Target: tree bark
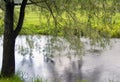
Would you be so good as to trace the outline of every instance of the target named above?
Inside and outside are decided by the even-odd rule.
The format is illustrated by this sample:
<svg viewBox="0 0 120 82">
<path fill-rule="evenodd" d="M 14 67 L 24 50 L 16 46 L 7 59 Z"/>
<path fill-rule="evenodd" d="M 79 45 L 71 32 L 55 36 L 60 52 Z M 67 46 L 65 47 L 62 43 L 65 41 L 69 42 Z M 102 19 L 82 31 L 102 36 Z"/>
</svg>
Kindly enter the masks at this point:
<svg viewBox="0 0 120 82">
<path fill-rule="evenodd" d="M 15 33 L 15 37 L 17 37 L 17 36 L 21 30 L 22 28 L 23 23 L 25 14 L 25 8 L 27 4 L 27 1 L 29 0 L 23 0 L 21 5 L 19 17 L 17 26 L 14 32 Z"/>
<path fill-rule="evenodd" d="M 5 25 L 4 28 L 4 32 L 3 47 L 3 58 L 2 67 L 1 74 L 3 77 L 7 77 L 12 76 L 15 72 L 15 54 L 14 56 L 15 41 L 14 31 L 13 28 L 14 30 L 13 25 L 14 21 L 13 17 L 14 13 L 14 2 L 6 2 L 5 6 L 5 10 L 4 25 Z"/>
</svg>

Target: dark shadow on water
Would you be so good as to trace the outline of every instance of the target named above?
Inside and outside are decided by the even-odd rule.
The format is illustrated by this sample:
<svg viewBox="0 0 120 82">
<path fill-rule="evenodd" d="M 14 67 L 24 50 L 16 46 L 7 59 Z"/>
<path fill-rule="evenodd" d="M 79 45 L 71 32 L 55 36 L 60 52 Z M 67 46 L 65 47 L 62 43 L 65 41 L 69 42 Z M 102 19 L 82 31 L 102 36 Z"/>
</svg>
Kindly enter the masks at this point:
<svg viewBox="0 0 120 82">
<path fill-rule="evenodd" d="M 25 80 L 26 81 L 32 79 L 30 78 L 35 77 L 34 64 L 32 57 L 30 56 L 27 58 L 26 59 L 25 55 L 20 63 L 18 71 L 19 69 L 20 73 L 20 74 L 24 81 Z"/>
<path fill-rule="evenodd" d="M 91 82 L 98 82 L 100 78 L 102 70 L 102 67 L 96 67 L 93 72 L 91 76 L 91 80 L 90 78 Z"/>
<path fill-rule="evenodd" d="M 70 64 L 70 66 L 66 68 L 65 68 L 63 76 L 64 80 L 64 82 L 77 82 L 78 80 L 78 82 L 82 80 L 82 73 L 81 69 L 83 61 L 82 60 L 82 59 L 75 61 L 71 61 Z"/>
</svg>

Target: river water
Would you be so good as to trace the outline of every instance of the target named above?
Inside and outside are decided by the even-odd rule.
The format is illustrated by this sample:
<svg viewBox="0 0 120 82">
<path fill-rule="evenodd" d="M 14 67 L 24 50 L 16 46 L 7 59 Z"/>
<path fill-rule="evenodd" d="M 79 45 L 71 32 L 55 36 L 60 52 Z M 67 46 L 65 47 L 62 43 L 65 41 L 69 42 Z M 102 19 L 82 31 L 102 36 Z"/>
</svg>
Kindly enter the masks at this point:
<svg viewBox="0 0 120 82">
<path fill-rule="evenodd" d="M 35 78 L 41 78 L 46 81 L 49 82 L 80 82 L 81 80 L 85 80 L 88 82 L 120 82 L 120 39 L 112 39 L 111 42 L 111 46 L 108 47 L 104 49 L 95 47 L 93 48 L 90 47 L 89 42 L 87 39 L 82 38 L 82 40 L 86 47 L 84 48 L 86 49 L 84 55 L 82 55 L 74 53 L 75 51 L 70 49 L 67 42 L 62 39 L 59 40 L 61 40 L 60 46 L 60 48 L 57 47 L 53 49 L 55 50 L 50 50 L 54 48 L 52 48 L 49 43 L 50 43 L 50 37 L 46 36 L 19 36 L 16 41 L 15 55 L 16 63 L 16 73 L 17 73 L 27 82 L 33 82 L 31 81 Z M 3 37 L 0 37 L 0 67 L 1 69 L 2 61 L 2 47 L 3 43 L 2 41 Z"/>
</svg>

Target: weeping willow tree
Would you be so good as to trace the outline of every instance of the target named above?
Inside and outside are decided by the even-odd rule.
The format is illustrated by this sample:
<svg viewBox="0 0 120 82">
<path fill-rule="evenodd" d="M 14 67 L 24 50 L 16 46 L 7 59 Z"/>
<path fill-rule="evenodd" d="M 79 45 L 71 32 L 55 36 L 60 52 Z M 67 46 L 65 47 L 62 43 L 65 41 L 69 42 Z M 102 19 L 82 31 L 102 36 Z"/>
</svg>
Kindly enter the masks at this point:
<svg viewBox="0 0 120 82">
<path fill-rule="evenodd" d="M 33 5 L 39 7 L 39 11 L 42 13 L 48 13 L 44 15 L 48 16 L 47 17 L 47 20 L 49 20 L 45 23 L 49 25 L 48 26 L 52 23 L 54 23 L 53 31 L 53 35 L 57 36 L 60 33 L 62 33 L 62 36 L 72 44 L 75 45 L 72 47 L 76 49 L 79 51 L 82 45 L 81 46 L 81 41 L 78 39 L 83 36 L 88 38 L 90 39 L 92 44 L 100 43 L 99 44 L 103 46 L 110 36 L 109 31 L 114 23 L 116 22 L 112 21 L 112 17 L 117 13 L 119 13 L 120 1 L 118 0 L 74 0 L 75 1 L 71 0 L 0 0 L 0 8 L 4 10 L 4 29 L 3 52 L 3 60 L 1 74 L 4 77 L 9 77 L 13 75 L 14 75 L 15 71 L 15 44 L 16 38 L 20 32 L 21 31 L 24 19 L 26 5 Z M 17 18 L 17 23 L 14 27 L 14 22 L 15 22 L 14 18 L 14 14 L 15 14 L 14 10 L 16 6 L 20 6 L 20 10 L 18 20 Z M 101 29 L 96 29 L 98 27 Z M 107 27 L 107 31 L 106 29 Z"/>
<path fill-rule="evenodd" d="M 104 48 L 105 46 L 105 45 L 109 44 L 109 38 L 111 38 L 111 32 L 114 27 L 113 26 L 117 23 L 113 19 L 116 14 L 119 13 L 119 6 L 120 4 L 118 0 L 81 0 L 73 0 L 75 1 L 69 0 L 52 0 L 52 3 L 51 0 L 47 0 L 44 2 L 43 0 L 43 3 L 39 3 L 39 0 L 29 0 L 32 2 L 40 8 L 39 10 L 41 14 L 43 11 L 43 15 L 45 15 L 47 20 L 46 23 L 47 25 L 48 23 L 48 28 L 54 23 L 55 27 L 54 25 L 52 32 L 50 32 L 50 34 L 55 35 L 61 35 L 68 41 L 72 44 L 71 48 L 75 48 L 75 50 L 80 51 L 81 48 L 83 48 L 83 44 L 82 43 L 79 39 L 79 38 L 84 36 L 85 37 L 90 39 L 91 43 L 91 45 L 98 45 Z"/>
</svg>

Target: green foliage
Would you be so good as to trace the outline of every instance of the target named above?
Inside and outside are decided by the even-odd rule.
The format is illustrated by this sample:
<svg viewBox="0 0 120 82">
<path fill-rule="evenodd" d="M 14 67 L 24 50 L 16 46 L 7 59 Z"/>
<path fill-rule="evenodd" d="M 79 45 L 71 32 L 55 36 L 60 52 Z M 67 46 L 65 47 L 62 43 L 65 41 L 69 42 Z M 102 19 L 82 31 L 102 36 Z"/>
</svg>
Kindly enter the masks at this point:
<svg viewBox="0 0 120 82">
<path fill-rule="evenodd" d="M 3 19 L 3 12 L 0 8 L 0 35 L 3 34 L 3 24 L 4 26 Z"/>
<path fill-rule="evenodd" d="M 119 26 L 119 14 L 118 7 L 115 5 L 119 5 L 113 0 L 77 0 L 73 1 L 69 0 L 55 0 L 54 3 L 49 0 L 46 0 L 46 2 L 40 4 L 39 2 L 36 7 L 34 6 L 28 6 L 26 10 L 26 14 L 22 31 L 21 30 L 21 34 L 32 34 L 30 35 L 36 34 L 40 34 L 58 36 L 62 36 L 68 41 L 72 44 L 71 48 L 80 50 L 83 45 L 79 38 L 84 36 L 85 37 L 90 39 L 91 43 L 91 45 L 98 45 L 99 43 L 99 46 L 105 47 L 106 44 L 109 44 L 109 38 L 114 37 L 119 37 L 120 33 Z M 116 19 L 117 17 L 117 21 Z"/>
<path fill-rule="evenodd" d="M 4 10 L 4 4 L 5 4 L 3 0 L 0 0 L 0 9 L 3 10 Z"/>
</svg>

